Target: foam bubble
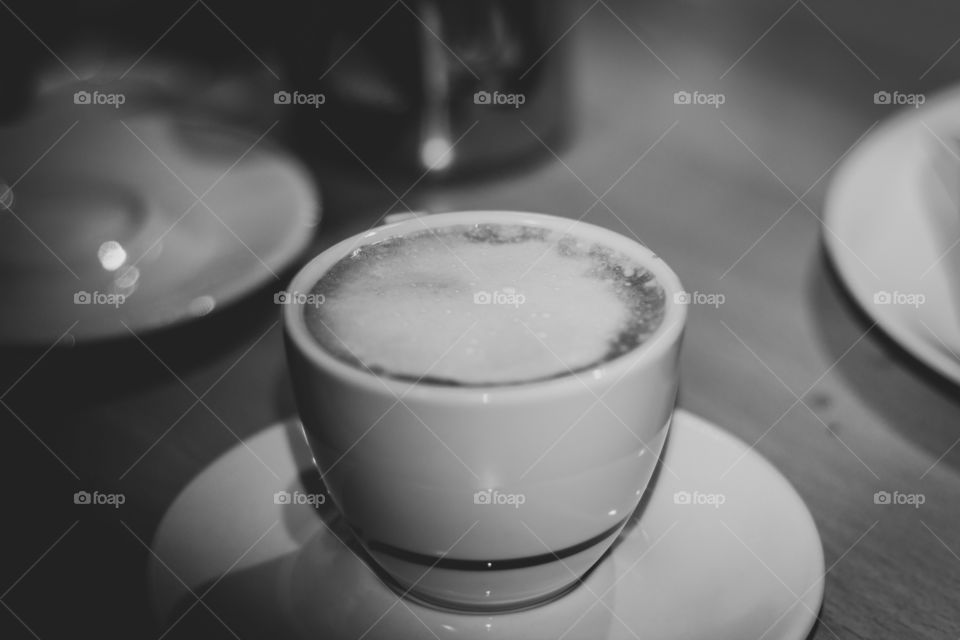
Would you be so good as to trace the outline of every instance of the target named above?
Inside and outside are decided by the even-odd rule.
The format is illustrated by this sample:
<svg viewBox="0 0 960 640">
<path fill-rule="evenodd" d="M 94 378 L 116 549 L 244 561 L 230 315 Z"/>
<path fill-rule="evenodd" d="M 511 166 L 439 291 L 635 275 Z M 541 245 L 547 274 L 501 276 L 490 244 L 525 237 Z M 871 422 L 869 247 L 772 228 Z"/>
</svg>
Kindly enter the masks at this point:
<svg viewBox="0 0 960 640">
<path fill-rule="evenodd" d="M 342 360 L 378 374 L 437 383 L 468 385 L 508 384 L 553 378 L 591 368 L 641 345 L 660 326 L 664 310 L 664 292 L 651 273 L 630 258 L 604 246 L 542 228 L 521 225 L 483 224 L 452 226 L 394 237 L 361 247 L 335 264 L 317 283 L 312 292 L 323 294 L 324 304 L 305 308 L 307 325 L 324 348 Z"/>
</svg>

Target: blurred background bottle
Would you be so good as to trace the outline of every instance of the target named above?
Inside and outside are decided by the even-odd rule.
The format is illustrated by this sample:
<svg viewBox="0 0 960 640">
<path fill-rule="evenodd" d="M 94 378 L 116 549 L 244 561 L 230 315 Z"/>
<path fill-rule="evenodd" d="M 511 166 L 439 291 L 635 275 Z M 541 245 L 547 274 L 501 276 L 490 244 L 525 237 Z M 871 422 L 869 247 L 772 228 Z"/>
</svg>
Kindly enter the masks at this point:
<svg viewBox="0 0 960 640">
<path fill-rule="evenodd" d="M 294 88 L 307 93 L 315 90 L 323 94 L 324 104 L 316 109 L 297 109 L 292 133 L 300 151 L 333 162 L 355 154 L 377 172 L 405 172 L 440 176 L 461 175 L 466 171 L 494 170 L 547 153 L 527 127 L 552 146 L 563 144 L 571 119 L 567 47 L 563 34 L 566 3 L 537 0 L 481 0 L 451 4 L 430 0 L 406 3 L 379 0 L 375 2 L 316 4 L 309 22 L 318 29 L 301 50 L 285 60 Z"/>
</svg>

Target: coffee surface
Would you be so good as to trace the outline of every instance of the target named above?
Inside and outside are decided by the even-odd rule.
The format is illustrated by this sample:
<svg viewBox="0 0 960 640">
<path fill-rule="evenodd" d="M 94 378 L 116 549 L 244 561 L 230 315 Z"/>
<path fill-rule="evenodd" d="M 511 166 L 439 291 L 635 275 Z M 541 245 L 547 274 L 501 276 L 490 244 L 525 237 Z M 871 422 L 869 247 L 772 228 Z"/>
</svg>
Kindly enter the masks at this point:
<svg viewBox="0 0 960 640">
<path fill-rule="evenodd" d="M 477 224 L 425 229 L 362 246 L 330 267 L 310 292 L 323 303 L 305 306 L 306 326 L 323 348 L 342 360 L 379 375 L 438 384 L 467 385 L 506 385 L 548 379 L 585 371 L 640 346 L 661 325 L 665 307 L 664 292 L 651 273 L 630 257 L 583 238 L 533 226 L 502 224 Z"/>
</svg>

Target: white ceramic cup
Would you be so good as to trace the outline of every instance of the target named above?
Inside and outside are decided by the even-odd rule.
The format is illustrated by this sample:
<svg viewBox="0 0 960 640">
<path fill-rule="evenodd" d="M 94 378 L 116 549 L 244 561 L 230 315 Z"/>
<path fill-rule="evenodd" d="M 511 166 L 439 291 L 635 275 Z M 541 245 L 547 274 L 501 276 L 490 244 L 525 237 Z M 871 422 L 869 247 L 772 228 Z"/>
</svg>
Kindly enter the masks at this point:
<svg viewBox="0 0 960 640">
<path fill-rule="evenodd" d="M 657 463 L 673 414 L 678 380 L 678 356 L 687 309 L 675 296 L 683 290 L 675 273 L 649 249 L 611 230 L 559 217 L 521 212 L 471 211 L 426 216 L 384 226 L 344 240 L 315 257 L 293 279 L 289 291 L 306 294 L 329 268 L 357 247 L 411 232 L 457 224 L 500 223 L 545 227 L 598 243 L 630 256 L 653 274 L 664 291 L 665 312 L 661 326 L 642 345 L 591 370 L 544 381 L 498 386 L 452 386 L 402 381 L 341 361 L 322 348 L 306 326 L 302 295 L 292 295 L 283 312 L 288 361 L 304 431 L 330 496 L 365 548 L 399 591 L 433 604 L 478 611 L 508 609 L 536 604 L 570 589 L 606 552 L 641 498 Z"/>
</svg>

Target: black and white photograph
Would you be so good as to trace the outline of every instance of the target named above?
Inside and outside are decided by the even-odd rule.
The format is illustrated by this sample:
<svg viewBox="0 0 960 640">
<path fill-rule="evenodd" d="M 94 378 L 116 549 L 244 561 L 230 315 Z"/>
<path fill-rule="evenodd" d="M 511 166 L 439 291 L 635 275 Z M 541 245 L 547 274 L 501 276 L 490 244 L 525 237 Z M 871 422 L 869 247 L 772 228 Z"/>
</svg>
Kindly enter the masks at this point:
<svg viewBox="0 0 960 640">
<path fill-rule="evenodd" d="M 960 632 L 960 5 L 944 2 L 782 0 L 379 0 L 249 3 L 203 0 L 159 2 L 0 0 L 0 638 L 8 640 L 958 640 Z"/>
</svg>

